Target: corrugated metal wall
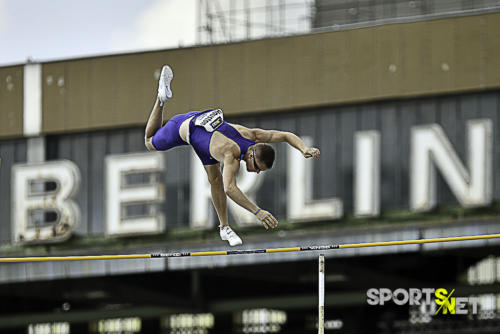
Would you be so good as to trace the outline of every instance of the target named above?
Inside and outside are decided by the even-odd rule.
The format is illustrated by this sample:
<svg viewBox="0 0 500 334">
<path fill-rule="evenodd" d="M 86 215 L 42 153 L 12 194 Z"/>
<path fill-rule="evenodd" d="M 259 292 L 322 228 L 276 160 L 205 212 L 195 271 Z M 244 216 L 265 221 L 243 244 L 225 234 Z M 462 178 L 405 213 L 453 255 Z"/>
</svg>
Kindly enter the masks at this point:
<svg viewBox="0 0 500 334">
<path fill-rule="evenodd" d="M 477 0 L 473 1 L 467 0 L 419 0 L 415 1 L 401 0 L 386 0 L 382 1 L 378 0 L 315 0 L 315 16 L 313 22 L 314 27 L 326 27 L 336 25 L 341 25 L 374 21 L 379 20 L 398 18 L 404 18 L 434 14 L 445 14 L 452 13 L 456 15 L 464 11 L 470 10 L 485 9 L 500 5 L 500 0 Z"/>
<path fill-rule="evenodd" d="M 322 150 L 321 158 L 314 161 L 314 181 L 313 194 L 315 199 L 339 197 L 344 201 L 345 213 L 352 214 L 353 202 L 353 138 L 355 131 L 374 129 L 381 130 L 381 154 L 382 168 L 381 193 L 383 210 L 408 209 L 409 187 L 409 162 L 410 128 L 416 125 L 437 123 L 441 125 L 462 160 L 465 161 L 465 122 L 470 119 L 490 118 L 494 125 L 494 198 L 500 200 L 500 91 L 441 97 L 414 100 L 392 101 L 290 112 L 278 115 L 271 114 L 254 117 L 228 119 L 247 126 L 291 131 L 303 136 L 314 137 L 314 144 Z M 76 200 L 82 210 L 82 222 L 77 231 L 82 234 L 104 234 L 104 159 L 105 155 L 146 151 L 143 145 L 143 127 L 117 130 L 51 136 L 47 137 L 47 159 L 68 159 L 74 161 L 81 170 L 82 178 L 81 188 Z M 166 168 L 163 177 L 167 189 L 164 209 L 167 214 L 167 228 L 188 225 L 189 215 L 190 149 L 186 146 L 166 152 Z M 276 144 L 278 151 L 275 168 L 259 175 L 266 180 L 257 195 L 257 203 L 283 220 L 286 215 L 286 144 Z M 10 241 L 10 168 L 13 162 L 25 162 L 26 148 L 24 140 L 0 142 L 0 154 L 3 160 L 0 182 L 0 233 L 2 242 Z M 438 202 L 444 204 L 456 204 L 457 202 L 439 175 L 438 190 Z"/>
<path fill-rule="evenodd" d="M 67 159 L 76 163 L 80 169 L 82 179 L 79 193 L 76 199 L 82 211 L 82 222 L 76 231 L 83 234 L 104 234 L 104 223 L 105 209 L 104 186 L 105 182 L 104 177 L 105 159 L 107 155 L 147 151 L 144 146 L 144 128 L 128 128 L 126 129 L 47 137 L 47 157 L 52 160 Z M 173 149 L 166 154 L 166 167 L 162 179 L 166 187 L 167 192 L 164 208 L 168 213 L 167 218 L 168 227 L 173 227 L 181 225 L 187 225 L 189 208 L 185 203 L 189 203 L 189 149 Z"/>
<path fill-rule="evenodd" d="M 11 229 L 10 224 L 11 206 L 11 174 L 10 172 L 13 165 L 17 163 L 26 163 L 27 151 L 26 139 L 18 139 L 16 140 L 0 140 L 0 156 L 1 160 L 0 171 L 0 243 L 9 243 L 11 239 Z"/>
</svg>

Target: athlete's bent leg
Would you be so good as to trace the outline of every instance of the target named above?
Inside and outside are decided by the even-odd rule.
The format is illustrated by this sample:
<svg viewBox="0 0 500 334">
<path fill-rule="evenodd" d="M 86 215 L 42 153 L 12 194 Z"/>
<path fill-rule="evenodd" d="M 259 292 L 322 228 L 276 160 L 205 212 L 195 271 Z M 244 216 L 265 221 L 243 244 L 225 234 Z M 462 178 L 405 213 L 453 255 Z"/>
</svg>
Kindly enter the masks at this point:
<svg viewBox="0 0 500 334">
<path fill-rule="evenodd" d="M 157 131 L 162 127 L 162 111 L 163 107 L 160 105 L 160 101 L 157 97 L 149 118 L 146 125 L 145 134 L 145 143 L 146 147 L 150 150 L 156 150 L 152 143 L 152 138 Z"/>
<path fill-rule="evenodd" d="M 152 138 L 156 132 L 160 129 L 162 125 L 163 115 L 163 106 L 165 102 L 172 98 L 172 92 L 170 87 L 170 83 L 173 78 L 173 73 L 171 69 L 168 65 L 164 65 L 161 72 L 159 80 L 158 93 L 156 100 L 146 126 L 145 135 L 145 143 L 146 147 L 150 150 L 156 150 L 156 149 L 152 142 Z"/>
</svg>

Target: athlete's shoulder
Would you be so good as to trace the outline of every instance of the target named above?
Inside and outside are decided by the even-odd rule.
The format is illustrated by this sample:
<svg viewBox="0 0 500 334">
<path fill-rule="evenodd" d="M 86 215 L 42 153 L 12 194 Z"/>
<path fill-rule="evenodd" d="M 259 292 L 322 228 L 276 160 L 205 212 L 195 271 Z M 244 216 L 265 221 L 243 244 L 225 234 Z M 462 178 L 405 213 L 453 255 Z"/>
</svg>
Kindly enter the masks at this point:
<svg viewBox="0 0 500 334">
<path fill-rule="evenodd" d="M 251 140 L 255 140 L 255 129 L 248 128 L 239 124 L 227 123 L 233 127 L 244 137 Z"/>
</svg>

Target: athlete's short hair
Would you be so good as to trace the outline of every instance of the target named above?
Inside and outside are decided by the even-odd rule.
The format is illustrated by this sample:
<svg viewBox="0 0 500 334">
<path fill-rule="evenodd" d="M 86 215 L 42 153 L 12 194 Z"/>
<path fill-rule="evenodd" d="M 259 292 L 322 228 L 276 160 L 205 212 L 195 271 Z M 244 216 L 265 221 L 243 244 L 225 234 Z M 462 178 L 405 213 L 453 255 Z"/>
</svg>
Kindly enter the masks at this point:
<svg viewBox="0 0 500 334">
<path fill-rule="evenodd" d="M 260 143 L 255 145 L 255 150 L 256 156 L 259 160 L 260 161 L 264 163 L 268 169 L 271 169 L 273 165 L 275 158 L 275 151 L 273 147 L 267 144 Z"/>
</svg>

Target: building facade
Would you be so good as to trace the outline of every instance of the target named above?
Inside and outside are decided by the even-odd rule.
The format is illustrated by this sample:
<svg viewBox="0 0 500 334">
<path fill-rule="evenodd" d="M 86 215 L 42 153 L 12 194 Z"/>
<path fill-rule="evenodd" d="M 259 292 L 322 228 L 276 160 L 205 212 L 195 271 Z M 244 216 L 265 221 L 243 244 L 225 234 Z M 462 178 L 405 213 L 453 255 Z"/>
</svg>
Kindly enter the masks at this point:
<svg viewBox="0 0 500 334">
<path fill-rule="evenodd" d="M 165 107 L 167 117 L 188 111 L 222 107 L 227 120 L 247 126 L 292 131 L 321 150 L 321 159 L 307 161 L 285 144 L 276 144 L 277 158 L 274 169 L 258 175 L 239 174 L 239 186 L 260 206 L 276 215 L 281 224 L 278 230 L 266 232 L 251 215 L 230 204 L 230 222 L 242 236 L 245 249 L 349 243 L 499 233 L 500 162 L 500 43 L 500 13 L 488 12 L 244 42 L 152 52 L 0 67 L 0 248 L 2 257 L 144 253 L 227 248 L 219 239 L 202 166 L 187 146 L 166 152 L 146 152 L 143 129 L 155 97 L 156 84 L 162 64 L 169 63 L 175 71 L 173 86 L 174 97 Z M 207 258 L 0 264 L 0 292 L 6 301 L 0 308 L 0 329 L 7 332 L 96 333 L 215 333 L 254 332 L 315 333 L 316 279 L 315 252 Z M 449 317 L 429 318 L 417 308 L 392 304 L 384 307 L 368 305 L 366 292 L 371 288 L 456 288 L 458 296 L 481 296 L 480 314 L 451 321 L 466 330 L 471 327 L 499 326 L 496 311 L 498 240 L 484 240 L 471 242 L 342 250 L 327 253 L 326 320 L 332 331 L 398 333 L 422 330 L 438 332 L 451 326 Z"/>
</svg>

